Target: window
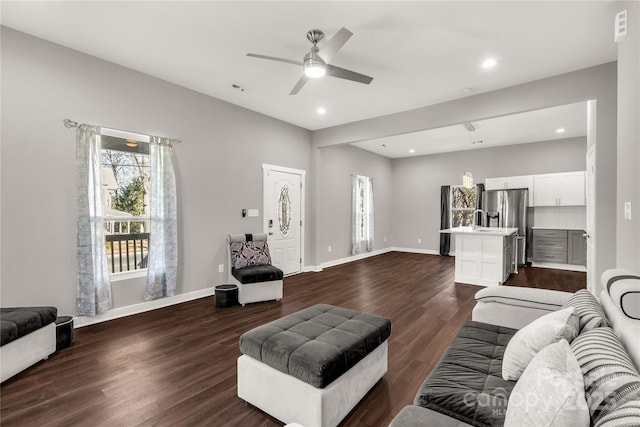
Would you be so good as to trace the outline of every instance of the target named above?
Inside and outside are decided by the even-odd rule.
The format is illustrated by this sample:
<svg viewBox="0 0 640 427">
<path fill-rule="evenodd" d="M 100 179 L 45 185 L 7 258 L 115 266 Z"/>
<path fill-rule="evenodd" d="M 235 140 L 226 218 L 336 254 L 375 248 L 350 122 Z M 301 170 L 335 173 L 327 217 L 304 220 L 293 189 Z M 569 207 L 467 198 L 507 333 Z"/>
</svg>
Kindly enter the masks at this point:
<svg viewBox="0 0 640 427">
<path fill-rule="evenodd" d="M 366 242 L 366 251 L 373 251 L 374 235 L 373 198 L 373 183 L 371 178 L 354 174 L 352 177 L 352 210 L 352 254 L 360 253 L 362 244 Z"/>
<path fill-rule="evenodd" d="M 149 144 L 135 139 L 107 135 L 103 133 L 101 140 L 101 168 L 103 188 L 102 197 L 104 216 L 107 262 L 111 275 L 115 274 L 146 269 L 149 249 L 149 185 L 150 179 Z"/>
<path fill-rule="evenodd" d="M 473 212 L 476 208 L 476 199 L 475 186 L 470 188 L 462 186 L 451 186 L 450 209 L 451 219 L 450 223 L 452 228 L 462 226 L 469 226 L 473 224 Z"/>
</svg>

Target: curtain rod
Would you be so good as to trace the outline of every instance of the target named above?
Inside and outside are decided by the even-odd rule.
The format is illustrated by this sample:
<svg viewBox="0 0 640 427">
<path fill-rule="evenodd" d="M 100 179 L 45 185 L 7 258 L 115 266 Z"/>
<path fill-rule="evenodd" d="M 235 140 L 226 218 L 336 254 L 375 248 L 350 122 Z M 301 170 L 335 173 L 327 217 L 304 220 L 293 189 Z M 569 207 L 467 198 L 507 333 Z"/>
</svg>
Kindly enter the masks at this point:
<svg viewBox="0 0 640 427">
<path fill-rule="evenodd" d="M 79 126 L 79 123 L 75 121 L 69 119 L 65 119 L 64 118 L 63 123 L 66 128 L 74 128 Z M 179 139 L 176 139 L 168 138 L 173 143 L 179 143 L 183 142 Z M 124 131 L 123 132 L 133 133 L 135 132 Z"/>
</svg>

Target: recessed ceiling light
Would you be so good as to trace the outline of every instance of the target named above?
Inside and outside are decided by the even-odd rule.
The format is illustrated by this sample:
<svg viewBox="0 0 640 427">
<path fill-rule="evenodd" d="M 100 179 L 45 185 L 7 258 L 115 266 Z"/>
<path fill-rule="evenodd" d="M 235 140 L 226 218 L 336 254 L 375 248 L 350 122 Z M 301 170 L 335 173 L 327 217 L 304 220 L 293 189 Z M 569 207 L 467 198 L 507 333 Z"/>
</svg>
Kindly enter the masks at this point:
<svg viewBox="0 0 640 427">
<path fill-rule="evenodd" d="M 415 149 L 411 149 L 410 148 L 409 153 L 415 153 Z"/>
<path fill-rule="evenodd" d="M 492 58 L 489 58 L 483 61 L 482 66 L 484 68 L 490 68 L 494 67 L 497 63 L 497 61 L 496 60 Z"/>
<path fill-rule="evenodd" d="M 322 115 L 326 113 L 327 111 L 324 107 L 320 107 L 316 110 L 318 114 Z"/>
<path fill-rule="evenodd" d="M 566 130 L 563 128 L 559 128 L 554 132 L 559 133 L 564 133 Z"/>
</svg>

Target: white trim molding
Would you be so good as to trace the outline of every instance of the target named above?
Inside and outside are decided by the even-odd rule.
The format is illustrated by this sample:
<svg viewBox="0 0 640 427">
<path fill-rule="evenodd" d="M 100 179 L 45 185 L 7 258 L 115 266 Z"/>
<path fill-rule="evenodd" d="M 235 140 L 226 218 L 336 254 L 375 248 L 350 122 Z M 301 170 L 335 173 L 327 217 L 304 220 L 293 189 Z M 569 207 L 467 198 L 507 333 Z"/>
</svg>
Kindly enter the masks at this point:
<svg viewBox="0 0 640 427">
<path fill-rule="evenodd" d="M 141 303 L 113 309 L 92 317 L 86 316 L 76 316 L 74 319 L 74 328 L 78 328 L 106 321 L 128 316 L 157 309 L 166 307 L 188 301 L 199 299 L 205 297 L 211 296 L 215 294 L 215 288 L 211 287 L 178 295 L 171 297 L 167 297 Z"/>
<path fill-rule="evenodd" d="M 333 260 L 324 262 L 317 266 L 305 266 L 302 272 L 321 272 L 325 268 L 331 267 L 355 261 L 378 255 L 390 252 L 403 252 L 436 255 L 440 255 L 438 250 L 408 248 L 392 247 L 385 248 L 373 251 Z M 452 252 L 450 256 L 454 255 Z"/>
</svg>

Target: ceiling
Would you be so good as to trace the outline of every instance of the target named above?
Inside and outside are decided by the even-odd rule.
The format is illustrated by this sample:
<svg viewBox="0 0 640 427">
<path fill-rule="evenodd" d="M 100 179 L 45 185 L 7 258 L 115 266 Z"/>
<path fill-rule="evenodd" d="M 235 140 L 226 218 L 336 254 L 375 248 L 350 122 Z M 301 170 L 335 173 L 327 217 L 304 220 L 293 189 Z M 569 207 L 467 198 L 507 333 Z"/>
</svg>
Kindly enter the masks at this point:
<svg viewBox="0 0 640 427">
<path fill-rule="evenodd" d="M 269 1 L 146 1 L 136 2 L 114 1 L 5 1 L 1 3 L 1 24 L 305 128 L 314 130 L 426 106 L 613 61 L 617 51 L 613 38 L 613 18 L 617 10 L 615 1 L 374 1 L 326 2 L 304 1 L 273 2 Z M 355 33 L 334 58 L 331 64 L 375 77 L 370 86 L 330 77 L 310 81 L 296 96 L 288 95 L 303 71 L 298 66 L 246 57 L 249 52 L 300 60 L 311 46 L 304 36 L 309 29 L 320 28 L 326 35 L 319 48 L 342 27 Z M 480 64 L 488 57 L 496 58 L 497 66 L 484 70 Z M 320 106 L 328 110 L 323 116 L 316 112 Z"/>
<path fill-rule="evenodd" d="M 469 131 L 461 124 L 457 125 L 352 143 L 351 145 L 391 158 L 397 158 L 492 147 L 582 137 L 587 136 L 587 103 L 583 102 L 477 121 L 470 122 L 475 130 Z M 556 132 L 561 128 L 563 132 Z"/>
</svg>

